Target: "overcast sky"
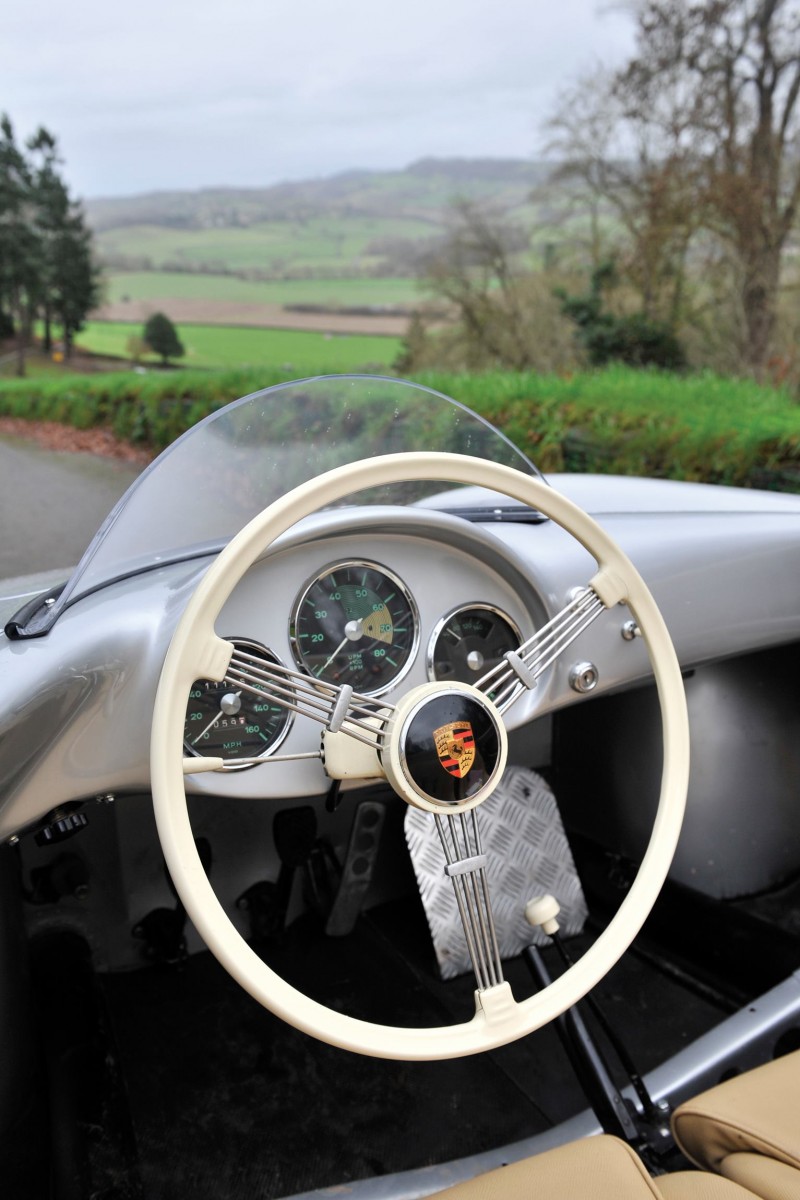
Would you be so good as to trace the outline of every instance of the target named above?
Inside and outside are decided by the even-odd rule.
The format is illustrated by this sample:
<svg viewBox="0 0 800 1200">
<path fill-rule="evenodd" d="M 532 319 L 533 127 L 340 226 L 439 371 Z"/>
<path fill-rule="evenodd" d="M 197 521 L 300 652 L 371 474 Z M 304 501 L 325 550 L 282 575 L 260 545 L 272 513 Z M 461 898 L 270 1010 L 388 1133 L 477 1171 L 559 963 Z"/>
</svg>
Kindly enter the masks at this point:
<svg viewBox="0 0 800 1200">
<path fill-rule="evenodd" d="M 541 125 L 561 87 L 599 61 L 616 65 L 632 48 L 632 23 L 623 10 L 592 0 L 290 0 L 140 0 L 125 5 L 96 0 L 6 4 L 0 29 L 0 109 L 9 113 L 20 141 L 42 123 L 58 136 L 71 190 L 83 197 L 219 185 L 262 186 L 282 180 L 324 176 L 351 168 L 400 168 L 422 156 L 536 157 L 541 147 Z"/>
</svg>

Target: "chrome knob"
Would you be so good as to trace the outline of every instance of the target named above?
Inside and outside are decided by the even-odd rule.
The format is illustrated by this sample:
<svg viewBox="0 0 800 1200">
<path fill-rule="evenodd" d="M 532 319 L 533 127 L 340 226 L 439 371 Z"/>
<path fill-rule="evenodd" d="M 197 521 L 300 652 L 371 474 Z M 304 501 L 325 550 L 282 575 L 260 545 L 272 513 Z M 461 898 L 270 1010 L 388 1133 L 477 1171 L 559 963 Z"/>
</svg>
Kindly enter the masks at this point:
<svg viewBox="0 0 800 1200">
<path fill-rule="evenodd" d="M 588 693 L 595 689 L 599 680 L 599 673 L 597 668 L 592 662 L 578 662 L 571 667 L 569 673 L 569 683 L 573 690 L 582 694 Z"/>
</svg>

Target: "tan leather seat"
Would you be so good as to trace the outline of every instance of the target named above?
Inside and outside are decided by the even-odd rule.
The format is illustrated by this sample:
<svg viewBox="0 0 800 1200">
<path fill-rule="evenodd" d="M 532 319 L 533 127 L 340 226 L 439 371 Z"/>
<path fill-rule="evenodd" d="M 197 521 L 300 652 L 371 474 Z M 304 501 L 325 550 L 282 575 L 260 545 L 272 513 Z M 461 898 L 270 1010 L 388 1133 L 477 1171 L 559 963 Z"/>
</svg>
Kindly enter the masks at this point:
<svg viewBox="0 0 800 1200">
<path fill-rule="evenodd" d="M 577 1141 L 487 1173 L 438 1193 L 433 1200 L 755 1200 L 752 1192 L 726 1179 L 699 1171 L 684 1171 L 656 1178 L 650 1177 L 640 1159 L 627 1144 L 611 1136 L 602 1135 Z"/>
<path fill-rule="evenodd" d="M 766 1200 L 800 1200 L 800 1055 L 798 1051 L 734 1078 L 684 1103 L 673 1113 L 672 1124 L 676 1141 L 689 1159 L 706 1170 L 713 1171 L 750 1189 Z"/>
</svg>

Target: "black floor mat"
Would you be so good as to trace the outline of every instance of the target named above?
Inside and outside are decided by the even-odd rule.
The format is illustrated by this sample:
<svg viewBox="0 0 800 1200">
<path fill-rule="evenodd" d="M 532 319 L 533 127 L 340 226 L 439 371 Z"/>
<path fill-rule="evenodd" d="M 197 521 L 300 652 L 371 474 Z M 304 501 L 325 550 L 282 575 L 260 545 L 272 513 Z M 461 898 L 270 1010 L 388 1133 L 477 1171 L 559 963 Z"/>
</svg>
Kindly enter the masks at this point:
<svg viewBox="0 0 800 1200">
<path fill-rule="evenodd" d="M 488 1057 L 451 1063 L 397 1063 L 368 1059 L 319 1044 L 265 1012 L 236 986 L 210 956 L 202 953 L 176 969 L 153 969 L 107 979 L 107 992 L 115 1017 L 119 1050 L 125 1065 L 146 1197 L 192 1196 L 193 1200 L 280 1196 L 336 1182 L 399 1170 L 475 1152 L 545 1127 L 547 1121 Z M 419 1015 L 433 1025 L 448 1016 L 398 964 L 364 925 L 354 936 L 340 941 L 296 933 L 290 948 L 270 955 L 287 963 L 290 975 L 315 975 L 318 985 L 305 989 L 359 1014 L 407 1023 Z M 355 998 L 351 957 L 369 963 L 371 985 L 365 997 Z"/>
<path fill-rule="evenodd" d="M 365 1058 L 322 1045 L 284 1025 L 242 992 L 208 954 L 197 955 L 178 968 L 154 968 L 108 978 L 105 985 L 127 1081 L 145 1196 L 150 1200 L 274 1197 L 452 1159 L 526 1137 L 585 1107 L 554 1033 L 549 1028 L 498 1052 L 446 1063 L 397 1063 Z M 295 928 L 286 945 L 268 956 L 304 990 L 356 1015 L 397 1024 L 441 1024 L 469 1016 L 473 986 L 467 978 L 444 984 L 435 979 L 429 959 L 418 960 L 420 914 L 404 904 L 375 914 L 346 939 L 324 938 L 312 924 Z M 721 1018 L 719 1011 L 632 957 L 611 974 L 602 989 L 611 1012 L 645 1071 Z M 511 963 L 508 970 L 517 996 L 530 989 L 520 963 Z M 351 981 L 360 977 L 369 986 L 357 989 Z"/>
<path fill-rule="evenodd" d="M 796 939 L 800 939 L 800 878 L 795 878 L 763 893 L 734 902 L 735 907 L 759 919 L 767 922 L 772 928 L 777 927 Z"/>
</svg>

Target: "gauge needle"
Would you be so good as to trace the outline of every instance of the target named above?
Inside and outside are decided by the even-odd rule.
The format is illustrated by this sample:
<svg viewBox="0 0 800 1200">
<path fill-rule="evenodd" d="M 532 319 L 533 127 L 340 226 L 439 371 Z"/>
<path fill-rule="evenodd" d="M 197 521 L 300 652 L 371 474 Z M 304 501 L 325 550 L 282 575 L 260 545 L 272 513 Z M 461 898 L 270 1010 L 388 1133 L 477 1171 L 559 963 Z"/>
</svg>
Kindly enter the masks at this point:
<svg viewBox="0 0 800 1200">
<path fill-rule="evenodd" d="M 193 746 L 197 744 L 211 728 L 213 728 L 223 715 L 231 715 L 231 712 L 226 713 L 226 709 L 222 706 L 225 700 L 229 698 L 227 693 L 222 697 L 220 710 L 215 716 L 191 743 Z M 233 695 L 240 698 L 241 692 L 232 693 Z M 231 711 L 236 711 L 231 707 Z"/>
<path fill-rule="evenodd" d="M 192 740 L 191 745 L 196 745 L 204 736 L 217 722 L 223 714 L 221 709 L 216 715 L 198 735 L 195 739 Z"/>
<path fill-rule="evenodd" d="M 345 637 L 321 667 L 315 672 L 318 676 L 322 674 L 334 660 L 345 646 L 349 640 L 346 635 Z"/>
<path fill-rule="evenodd" d="M 363 623 L 361 619 L 348 621 L 344 630 L 345 636 L 323 665 L 317 671 L 316 673 L 319 677 L 335 659 L 346 645 L 348 641 L 355 641 L 360 639 L 363 635 Z"/>
</svg>

